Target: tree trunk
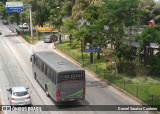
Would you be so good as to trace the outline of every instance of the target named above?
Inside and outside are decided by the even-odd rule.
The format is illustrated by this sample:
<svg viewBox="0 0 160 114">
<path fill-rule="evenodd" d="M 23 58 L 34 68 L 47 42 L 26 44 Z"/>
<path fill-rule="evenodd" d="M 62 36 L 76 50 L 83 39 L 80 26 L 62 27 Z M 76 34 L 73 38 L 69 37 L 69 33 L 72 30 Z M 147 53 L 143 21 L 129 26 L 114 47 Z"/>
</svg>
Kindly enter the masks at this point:
<svg viewBox="0 0 160 114">
<path fill-rule="evenodd" d="M 90 56 L 90 63 L 93 63 L 93 53 L 91 51 Z"/>
<path fill-rule="evenodd" d="M 83 52 L 85 52 L 86 42 L 83 38 L 82 45 Z"/>
<path fill-rule="evenodd" d="M 72 44 L 72 34 L 69 35 L 70 47 Z"/>
<path fill-rule="evenodd" d="M 81 42 L 81 58 L 83 59 L 84 58 L 83 53 L 83 48 L 82 39 Z"/>
<path fill-rule="evenodd" d="M 100 52 L 97 52 L 97 59 L 100 59 Z"/>
<path fill-rule="evenodd" d="M 61 33 L 59 36 L 59 43 L 62 43 L 61 37 Z"/>
</svg>

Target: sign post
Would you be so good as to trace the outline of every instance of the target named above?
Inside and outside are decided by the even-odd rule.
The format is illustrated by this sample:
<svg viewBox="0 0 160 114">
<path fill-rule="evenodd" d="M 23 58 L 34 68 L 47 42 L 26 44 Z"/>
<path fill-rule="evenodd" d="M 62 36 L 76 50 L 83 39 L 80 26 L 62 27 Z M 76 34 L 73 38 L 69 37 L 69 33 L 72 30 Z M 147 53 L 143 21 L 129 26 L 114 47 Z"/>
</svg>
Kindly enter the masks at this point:
<svg viewBox="0 0 160 114">
<path fill-rule="evenodd" d="M 24 8 L 23 7 L 23 2 L 6 2 L 6 12 L 23 12 Z"/>
</svg>

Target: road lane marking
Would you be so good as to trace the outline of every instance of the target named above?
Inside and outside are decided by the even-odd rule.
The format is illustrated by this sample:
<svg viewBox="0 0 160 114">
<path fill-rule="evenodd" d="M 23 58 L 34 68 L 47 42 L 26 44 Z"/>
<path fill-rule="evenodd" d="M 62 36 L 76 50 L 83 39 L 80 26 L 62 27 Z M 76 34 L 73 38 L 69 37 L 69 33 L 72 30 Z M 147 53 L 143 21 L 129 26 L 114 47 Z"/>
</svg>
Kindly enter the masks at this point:
<svg viewBox="0 0 160 114">
<path fill-rule="evenodd" d="M 32 48 L 31 46 L 30 50 L 21 40 L 16 37 L 19 42 L 32 54 L 33 54 L 31 50 Z"/>
<path fill-rule="evenodd" d="M 29 50 L 32 54 L 33 54 L 32 50 L 33 46 L 34 45 L 32 45 Z"/>
</svg>

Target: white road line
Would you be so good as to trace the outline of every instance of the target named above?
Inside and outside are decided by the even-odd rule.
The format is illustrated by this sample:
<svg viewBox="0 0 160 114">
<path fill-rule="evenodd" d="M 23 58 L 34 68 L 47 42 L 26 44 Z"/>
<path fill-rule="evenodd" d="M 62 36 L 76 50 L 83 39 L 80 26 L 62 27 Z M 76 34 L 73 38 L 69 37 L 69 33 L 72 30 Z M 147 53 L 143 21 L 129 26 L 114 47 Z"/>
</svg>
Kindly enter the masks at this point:
<svg viewBox="0 0 160 114">
<path fill-rule="evenodd" d="M 33 45 L 32 45 L 29 50 L 32 54 L 33 52 L 32 51 Z"/>
<path fill-rule="evenodd" d="M 21 43 L 23 42 L 16 37 L 19 42 L 26 48 L 29 52 L 30 53 L 32 54 L 32 50 L 31 52 L 32 46 L 30 49 L 25 45 L 23 44 L 25 43 Z"/>
</svg>

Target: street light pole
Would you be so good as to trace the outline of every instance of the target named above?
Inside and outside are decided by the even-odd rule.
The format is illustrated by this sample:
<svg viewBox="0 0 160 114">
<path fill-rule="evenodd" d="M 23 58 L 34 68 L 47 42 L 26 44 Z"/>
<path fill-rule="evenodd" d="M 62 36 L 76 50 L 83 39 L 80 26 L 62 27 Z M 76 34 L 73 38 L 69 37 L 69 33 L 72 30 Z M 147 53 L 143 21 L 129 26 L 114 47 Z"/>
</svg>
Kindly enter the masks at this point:
<svg viewBox="0 0 160 114">
<path fill-rule="evenodd" d="M 33 37 L 33 33 L 32 20 L 32 5 L 30 4 L 28 4 L 28 6 L 30 13 L 30 27 L 31 35 L 31 39 Z"/>
</svg>

